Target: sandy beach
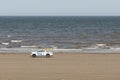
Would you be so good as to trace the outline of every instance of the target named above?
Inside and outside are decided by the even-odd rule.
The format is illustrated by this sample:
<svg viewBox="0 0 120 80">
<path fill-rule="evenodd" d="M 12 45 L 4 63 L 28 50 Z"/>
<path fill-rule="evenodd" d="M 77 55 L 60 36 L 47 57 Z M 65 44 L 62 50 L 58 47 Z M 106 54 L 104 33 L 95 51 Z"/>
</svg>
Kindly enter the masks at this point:
<svg viewBox="0 0 120 80">
<path fill-rule="evenodd" d="M 52 58 L 39 58 L 41 57 L 35 58 L 31 58 L 29 54 L 4 54 L 6 53 L 2 54 L 1 52 L 0 57 L 0 80 L 111 80 L 116 79 L 114 80 L 119 80 L 120 78 L 119 74 L 120 74 L 120 54 L 85 54 L 67 53 L 55 53 L 54 57 Z"/>
</svg>

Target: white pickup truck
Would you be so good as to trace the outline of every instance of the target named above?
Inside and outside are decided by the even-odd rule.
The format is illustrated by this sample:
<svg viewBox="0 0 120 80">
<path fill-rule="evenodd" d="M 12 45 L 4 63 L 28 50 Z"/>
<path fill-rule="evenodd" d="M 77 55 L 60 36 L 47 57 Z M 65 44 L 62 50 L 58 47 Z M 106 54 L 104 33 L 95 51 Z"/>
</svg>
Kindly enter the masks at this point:
<svg viewBox="0 0 120 80">
<path fill-rule="evenodd" d="M 38 50 L 40 51 L 35 51 L 31 53 L 32 58 L 33 57 L 37 57 L 37 56 L 49 58 L 53 56 L 53 52 L 48 52 L 45 50 Z"/>
</svg>

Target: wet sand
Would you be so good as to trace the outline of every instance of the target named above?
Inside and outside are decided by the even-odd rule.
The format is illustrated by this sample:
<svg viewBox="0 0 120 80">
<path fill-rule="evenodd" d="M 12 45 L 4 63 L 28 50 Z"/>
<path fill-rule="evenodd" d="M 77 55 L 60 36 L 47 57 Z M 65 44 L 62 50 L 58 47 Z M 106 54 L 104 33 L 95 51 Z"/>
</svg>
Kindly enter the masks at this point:
<svg viewBox="0 0 120 80">
<path fill-rule="evenodd" d="M 120 78 L 120 54 L 86 54 L 68 53 L 56 53 L 53 58 L 39 58 L 41 57 L 35 58 L 31 58 L 29 54 L 0 54 L 0 80 L 119 80 Z"/>
</svg>

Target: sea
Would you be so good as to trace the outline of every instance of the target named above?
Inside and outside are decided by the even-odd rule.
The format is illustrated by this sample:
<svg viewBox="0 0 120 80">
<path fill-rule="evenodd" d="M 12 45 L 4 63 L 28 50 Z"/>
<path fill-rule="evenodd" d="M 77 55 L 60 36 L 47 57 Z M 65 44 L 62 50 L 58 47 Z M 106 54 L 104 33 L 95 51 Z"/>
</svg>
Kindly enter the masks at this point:
<svg viewBox="0 0 120 80">
<path fill-rule="evenodd" d="M 53 46 L 59 48 L 73 48 L 77 49 L 86 47 L 90 47 L 96 44 L 106 44 L 109 46 L 120 46 L 120 16 L 1 16 L 0 19 L 0 42 L 1 47 L 5 47 L 2 43 L 10 42 L 12 40 L 19 40 L 23 41 L 19 44 L 22 46 L 34 46 L 45 47 L 49 47 Z"/>
</svg>

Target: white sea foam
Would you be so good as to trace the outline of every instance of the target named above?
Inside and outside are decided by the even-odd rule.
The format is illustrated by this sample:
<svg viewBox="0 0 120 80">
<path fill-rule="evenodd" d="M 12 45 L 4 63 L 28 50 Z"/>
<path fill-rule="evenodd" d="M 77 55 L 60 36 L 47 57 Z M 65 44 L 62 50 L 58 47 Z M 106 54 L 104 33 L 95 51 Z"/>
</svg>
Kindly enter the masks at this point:
<svg viewBox="0 0 120 80">
<path fill-rule="evenodd" d="M 9 45 L 9 43 L 7 43 L 3 42 L 2 45 Z"/>
<path fill-rule="evenodd" d="M 37 48 L 37 46 L 21 46 L 21 48 Z"/>
<path fill-rule="evenodd" d="M 16 42 L 14 43 L 21 42 L 22 42 L 22 40 L 11 40 L 11 42 Z"/>
<path fill-rule="evenodd" d="M 7 37 L 13 37 L 11 35 L 7 35 Z"/>
</svg>

